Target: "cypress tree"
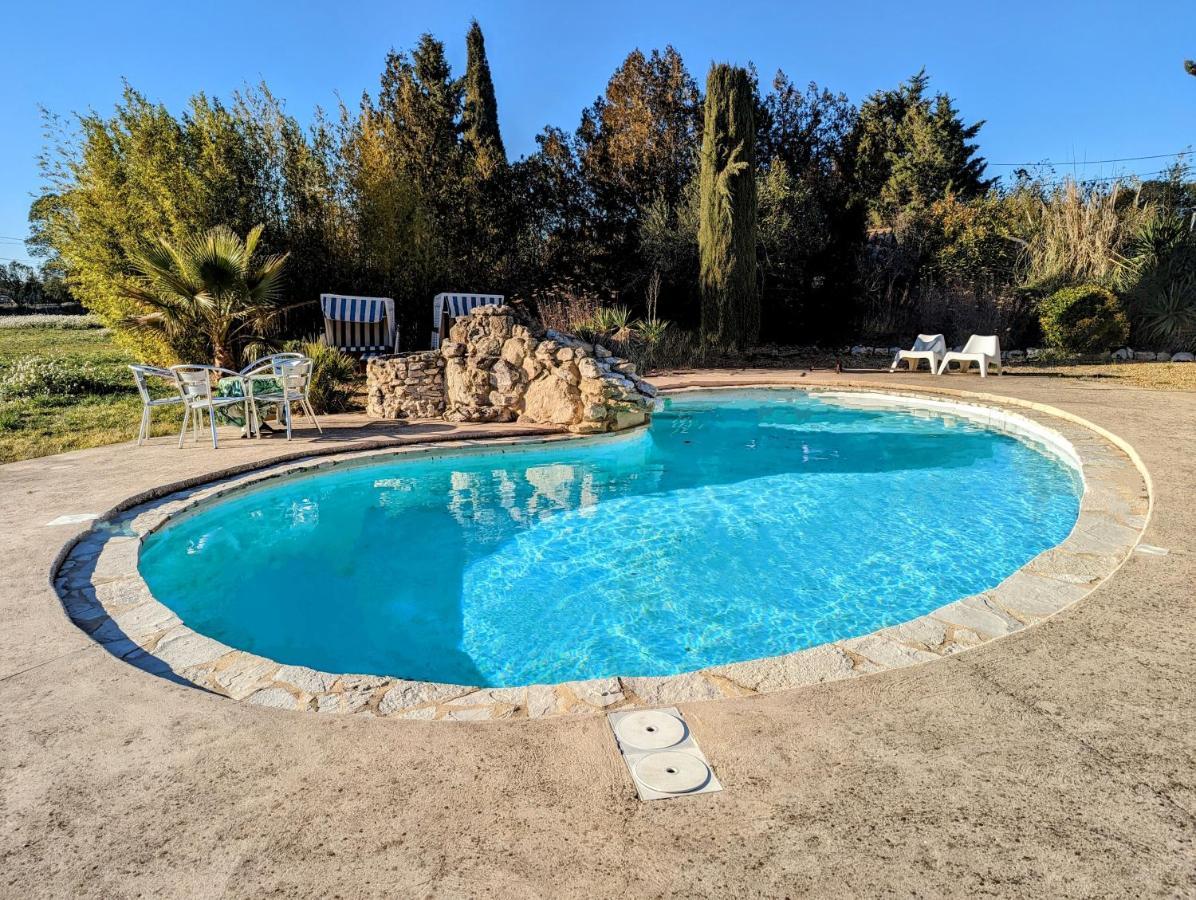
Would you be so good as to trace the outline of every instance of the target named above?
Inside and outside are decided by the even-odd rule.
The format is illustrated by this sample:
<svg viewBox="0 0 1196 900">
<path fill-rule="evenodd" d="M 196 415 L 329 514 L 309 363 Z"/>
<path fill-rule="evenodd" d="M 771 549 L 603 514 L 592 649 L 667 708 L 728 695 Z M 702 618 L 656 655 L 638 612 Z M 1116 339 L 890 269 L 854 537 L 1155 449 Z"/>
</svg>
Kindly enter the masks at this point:
<svg viewBox="0 0 1196 900">
<path fill-rule="evenodd" d="M 486 54 L 483 34 L 478 22 L 474 19 L 467 35 L 467 60 L 462 127 L 465 145 L 473 157 L 476 170 L 483 178 L 487 178 L 507 163 L 504 146 L 500 135 L 494 87 Z"/>
<path fill-rule="evenodd" d="M 748 71 L 725 64 L 714 64 L 708 75 L 700 166 L 699 201 L 699 241 L 702 337 L 708 344 L 738 349 L 754 343 L 759 337 L 760 315 L 756 262 L 757 202 L 755 171 L 754 90 Z"/>
</svg>

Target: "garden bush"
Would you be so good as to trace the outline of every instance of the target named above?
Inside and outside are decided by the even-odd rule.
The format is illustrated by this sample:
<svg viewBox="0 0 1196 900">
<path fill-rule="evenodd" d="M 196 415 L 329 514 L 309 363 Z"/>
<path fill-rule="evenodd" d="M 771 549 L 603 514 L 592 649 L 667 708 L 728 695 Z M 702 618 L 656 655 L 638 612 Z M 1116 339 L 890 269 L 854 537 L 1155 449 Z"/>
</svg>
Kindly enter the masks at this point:
<svg viewBox="0 0 1196 900">
<path fill-rule="evenodd" d="M 1096 285 L 1080 285 L 1059 290 L 1049 296 L 1040 306 L 1039 319 L 1045 341 L 1050 346 L 1075 354 L 1093 354 L 1114 349 L 1125 344 L 1129 336 L 1129 322 L 1118 299 L 1111 291 Z"/>
</svg>

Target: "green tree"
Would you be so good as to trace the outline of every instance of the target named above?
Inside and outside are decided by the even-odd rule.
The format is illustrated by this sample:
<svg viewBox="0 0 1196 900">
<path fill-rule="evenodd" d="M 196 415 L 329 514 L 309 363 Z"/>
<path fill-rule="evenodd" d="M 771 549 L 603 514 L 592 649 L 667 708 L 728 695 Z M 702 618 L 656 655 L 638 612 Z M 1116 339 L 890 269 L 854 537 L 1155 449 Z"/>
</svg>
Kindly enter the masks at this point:
<svg viewBox="0 0 1196 900">
<path fill-rule="evenodd" d="M 763 327 L 768 334 L 799 334 L 838 338 L 854 327 L 853 314 L 858 291 L 858 258 L 865 240 L 865 209 L 856 199 L 852 177 L 854 158 L 851 142 L 858 114 L 847 98 L 812 83 L 802 90 L 778 70 L 768 94 L 763 98 L 757 122 L 759 173 L 759 234 Z"/>
<path fill-rule="evenodd" d="M 467 62 L 464 91 L 464 105 L 462 117 L 462 129 L 465 147 L 479 176 L 484 179 L 490 178 L 508 163 L 499 127 L 495 92 L 485 48 L 483 32 L 475 19 L 467 33 Z"/>
<path fill-rule="evenodd" d="M 241 362 L 245 348 L 266 343 L 276 331 L 285 307 L 282 298 L 282 274 L 287 254 L 277 254 L 259 258 L 257 250 L 263 229 L 260 225 L 251 229 L 244 240 L 223 225 L 179 241 L 159 240 L 155 246 L 132 257 L 131 264 L 137 276 L 123 291 L 139 310 L 126 320 L 131 327 L 159 335 L 181 358 L 192 359 L 200 351 L 218 366 L 233 368 Z"/>
<path fill-rule="evenodd" d="M 396 297 L 401 335 L 425 333 L 427 308 L 416 300 L 429 301 L 437 291 L 449 289 L 477 254 L 469 239 L 467 219 L 472 193 L 463 189 L 465 158 L 459 137 L 463 90 L 460 80 L 453 77 L 442 43 L 426 33 L 411 54 L 392 51 L 386 57 L 376 101 L 364 94 L 356 118 L 342 106 L 341 125 L 347 202 L 363 269 L 353 290 Z"/>
<path fill-rule="evenodd" d="M 544 223 L 561 223 L 567 230 L 568 244 L 549 235 L 553 260 L 562 267 L 557 274 L 575 282 L 581 289 L 612 296 L 645 284 L 652 270 L 640 254 L 640 228 L 647 207 L 659 200 L 675 210 L 694 175 L 700 125 L 698 88 L 674 47 L 648 54 L 634 50 L 612 75 L 603 94 L 583 111 L 580 124 L 572 136 L 556 128 L 546 129 L 538 139 L 541 150 L 519 169 L 532 180 L 526 190 L 547 202 L 533 214 Z M 543 281 L 559 280 L 546 272 Z"/>
<path fill-rule="evenodd" d="M 1185 70 L 1189 75 L 1196 76 L 1196 60 L 1186 60 L 1184 64 Z"/>
<path fill-rule="evenodd" d="M 699 246 L 703 341 L 716 346 L 742 348 L 755 342 L 759 336 L 760 304 L 756 281 L 757 203 L 755 172 L 755 100 L 751 76 L 745 69 L 715 63 L 708 74 L 700 171 L 698 242 Z"/>
<path fill-rule="evenodd" d="M 935 202 L 951 194 L 965 200 L 984 194 L 995 182 L 982 177 L 987 163 L 976 154 L 977 145 L 972 142 L 984 123 L 964 124 L 950 97 L 942 92 L 931 98 L 928 93 L 929 78 L 923 70 L 892 90 L 873 93 L 861 107 L 855 135 L 857 187 L 868 207 L 874 228 L 900 227 L 904 220 L 913 219 Z"/>
</svg>

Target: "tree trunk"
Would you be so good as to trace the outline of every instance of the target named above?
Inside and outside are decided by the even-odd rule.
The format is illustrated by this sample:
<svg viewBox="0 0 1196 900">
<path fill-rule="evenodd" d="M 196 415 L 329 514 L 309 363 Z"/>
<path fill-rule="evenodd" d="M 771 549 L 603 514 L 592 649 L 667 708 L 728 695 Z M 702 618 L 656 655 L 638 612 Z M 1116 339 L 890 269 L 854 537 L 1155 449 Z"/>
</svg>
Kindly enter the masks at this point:
<svg viewBox="0 0 1196 900">
<path fill-rule="evenodd" d="M 214 364 L 215 366 L 231 370 L 235 368 L 235 361 L 231 352 L 223 342 L 214 342 Z"/>
</svg>

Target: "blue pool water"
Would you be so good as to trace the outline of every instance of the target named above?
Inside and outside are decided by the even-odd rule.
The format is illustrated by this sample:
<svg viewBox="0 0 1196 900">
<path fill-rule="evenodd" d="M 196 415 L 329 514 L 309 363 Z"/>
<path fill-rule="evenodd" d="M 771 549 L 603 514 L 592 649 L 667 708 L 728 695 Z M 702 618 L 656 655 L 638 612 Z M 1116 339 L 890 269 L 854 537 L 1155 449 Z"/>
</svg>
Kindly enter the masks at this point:
<svg viewBox="0 0 1196 900">
<path fill-rule="evenodd" d="M 200 508 L 146 539 L 139 565 L 154 594 L 196 631 L 275 660 L 335 672 L 367 673 L 484 686 L 508 686 L 618 675 L 663 675 L 796 650 L 899 623 L 995 585 L 1041 551 L 1063 540 L 1076 520 L 1081 486 L 1074 470 L 1024 443 L 954 418 L 853 408 L 793 391 L 738 391 L 690 395 L 669 400 L 648 431 L 612 441 L 380 462 L 279 481 Z"/>
</svg>

